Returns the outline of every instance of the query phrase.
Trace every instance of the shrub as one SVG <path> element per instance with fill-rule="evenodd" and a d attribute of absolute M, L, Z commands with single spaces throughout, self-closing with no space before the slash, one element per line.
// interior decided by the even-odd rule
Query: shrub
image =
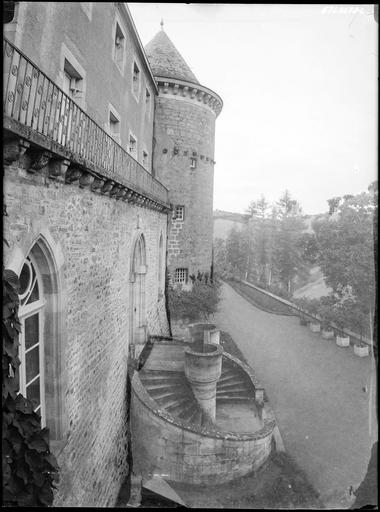
<path fill-rule="evenodd" d="M 58 467 L 54 455 L 49 452 L 48 428 L 41 429 L 41 420 L 40 415 L 33 411 L 33 405 L 30 400 L 17 393 L 19 385 L 18 380 L 18 369 L 20 362 L 17 354 L 18 350 L 18 337 L 21 327 L 18 317 L 19 300 L 18 295 L 18 278 L 12 271 L 3 269 L 3 343 L 2 366 L 3 374 L 2 381 L 3 443 L 2 457 L 3 479 L 3 506 L 27 507 L 36 506 L 50 506 L 53 501 L 53 494 L 54 482 L 57 478 Z"/>
<path fill-rule="evenodd" d="M 207 321 L 210 315 L 216 312 L 220 296 L 220 291 L 221 283 L 217 280 L 206 282 L 195 280 L 190 290 L 184 290 L 180 284 L 173 287 L 169 287 L 168 296 L 170 315 L 173 320 L 183 320 L 191 322 L 202 321 Z"/>

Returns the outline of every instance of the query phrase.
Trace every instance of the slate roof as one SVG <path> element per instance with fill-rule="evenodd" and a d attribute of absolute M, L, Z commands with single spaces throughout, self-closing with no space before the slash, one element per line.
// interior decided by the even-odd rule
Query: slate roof
<path fill-rule="evenodd" d="M 198 80 L 174 45 L 173 43 L 164 31 L 160 30 L 154 37 L 144 48 L 154 76 L 164 77 L 182 80 L 194 83 L 199 84 Z"/>

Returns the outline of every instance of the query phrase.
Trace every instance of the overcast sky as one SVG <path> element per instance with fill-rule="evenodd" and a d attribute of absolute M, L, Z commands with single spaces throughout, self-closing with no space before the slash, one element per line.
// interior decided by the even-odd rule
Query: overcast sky
<path fill-rule="evenodd" d="M 377 179 L 377 94 L 378 60 L 377 25 L 373 15 L 373 5 L 346 5 L 326 6 L 320 5 L 200 4 L 128 3 L 142 42 L 145 46 L 160 28 L 161 17 L 164 22 L 164 29 L 197 77 L 201 84 L 217 92 L 223 99 L 224 107 L 216 122 L 214 208 L 244 213 L 249 202 L 263 195 L 270 201 L 276 201 L 286 188 L 301 203 L 304 213 L 311 214 L 327 211 L 327 199 L 337 195 L 354 194 L 366 190 L 370 182 Z"/>

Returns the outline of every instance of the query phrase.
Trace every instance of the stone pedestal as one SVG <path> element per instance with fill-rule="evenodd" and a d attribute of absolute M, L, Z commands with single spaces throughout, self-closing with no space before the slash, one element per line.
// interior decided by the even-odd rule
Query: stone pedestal
<path fill-rule="evenodd" d="M 216 410 L 216 385 L 221 375 L 222 359 L 222 349 L 219 345 L 199 343 L 185 348 L 185 374 L 191 385 L 195 397 L 206 418 L 215 422 Z"/>
<path fill-rule="evenodd" d="M 188 327 L 189 337 L 195 342 L 201 342 L 206 341 L 204 342 L 208 343 L 208 341 L 206 338 L 206 332 L 216 330 L 216 325 L 209 323 L 192 323 L 194 324 L 189 324 Z"/>

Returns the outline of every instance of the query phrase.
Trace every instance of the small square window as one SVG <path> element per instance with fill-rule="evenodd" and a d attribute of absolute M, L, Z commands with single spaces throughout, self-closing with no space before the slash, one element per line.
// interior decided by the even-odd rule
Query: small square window
<path fill-rule="evenodd" d="M 114 59 L 120 70 L 123 70 L 124 62 L 124 57 L 125 39 L 124 35 L 118 23 L 116 23 L 115 37 L 114 42 Z"/>
<path fill-rule="evenodd" d="M 188 269 L 186 268 L 178 268 L 175 270 L 174 281 L 176 283 L 187 283 L 188 281 Z"/>
<path fill-rule="evenodd" d="M 184 206 L 180 205 L 177 205 L 175 208 L 173 218 L 173 220 L 177 220 L 182 221 L 184 220 Z"/>
<path fill-rule="evenodd" d="M 197 159 L 195 157 L 191 157 L 190 160 L 190 168 L 195 169 L 197 165 Z"/>
<path fill-rule="evenodd" d="M 140 85 L 140 71 L 135 61 L 133 67 L 133 72 L 132 89 L 135 96 L 138 97 L 139 93 Z"/>

